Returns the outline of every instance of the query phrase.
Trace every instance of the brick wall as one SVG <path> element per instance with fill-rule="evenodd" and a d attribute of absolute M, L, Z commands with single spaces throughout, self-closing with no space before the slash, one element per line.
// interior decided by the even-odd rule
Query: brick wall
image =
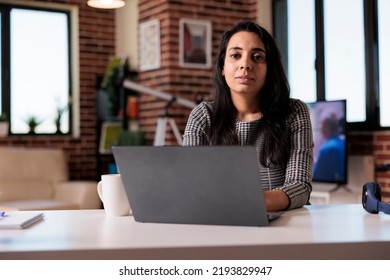
<path fill-rule="evenodd" d="M 390 163 L 390 132 L 373 132 L 373 152 L 375 159 L 376 166 L 380 166 Z M 381 185 L 382 193 L 382 200 L 390 203 L 390 171 L 385 172 L 376 172 L 376 178 L 377 182 Z"/>
<path fill-rule="evenodd" d="M 109 57 L 115 54 L 115 12 L 111 10 L 99 10 L 91 8 L 86 5 L 87 1 L 79 0 L 69 0 L 47 1 L 29 1 L 34 3 L 43 2 L 70 4 L 75 5 L 79 7 L 79 36 L 80 96 L 80 137 L 76 139 L 69 136 L 11 136 L 6 138 L 0 139 L 0 146 L 43 147 L 63 148 L 67 153 L 69 160 L 69 165 L 70 175 L 72 179 L 95 179 L 97 174 L 97 160 L 96 153 L 97 149 L 96 118 L 96 77 L 104 73 Z"/>
<path fill-rule="evenodd" d="M 351 133 L 348 136 L 348 153 L 356 155 L 367 155 L 369 154 L 374 156 L 375 167 L 381 166 L 390 162 L 390 131 L 375 131 L 377 132 L 355 133 Z M 390 171 L 385 172 L 381 171 L 375 171 L 375 180 L 381 185 L 382 193 L 382 200 L 386 202 L 390 202 Z"/>

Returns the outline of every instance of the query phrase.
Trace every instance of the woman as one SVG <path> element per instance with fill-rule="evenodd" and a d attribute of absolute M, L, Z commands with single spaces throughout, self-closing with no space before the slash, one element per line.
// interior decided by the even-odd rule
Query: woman
<path fill-rule="evenodd" d="M 279 51 L 272 37 L 264 28 L 253 22 L 241 22 L 223 34 L 214 70 L 213 85 L 214 102 L 203 102 L 193 109 L 189 117 L 184 134 L 183 145 L 187 146 L 208 145 L 255 145 L 257 149 L 261 184 L 265 190 L 264 194 L 265 204 L 268 211 L 277 211 L 298 208 L 308 203 L 311 191 L 311 187 L 313 156 L 313 147 L 312 130 L 308 108 L 302 101 L 290 98 L 289 86 L 281 61 Z"/>

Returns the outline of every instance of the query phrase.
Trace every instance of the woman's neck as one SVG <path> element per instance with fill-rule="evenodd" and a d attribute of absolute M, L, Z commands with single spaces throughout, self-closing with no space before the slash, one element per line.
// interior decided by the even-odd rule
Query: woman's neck
<path fill-rule="evenodd" d="M 234 106 L 235 106 L 237 110 L 237 114 L 236 118 L 241 121 L 245 121 L 244 122 L 257 120 L 262 118 L 262 114 L 259 110 L 258 105 L 258 100 L 257 98 L 253 98 L 249 99 L 244 97 L 235 97 L 237 98 L 232 98 L 233 100 Z"/>
<path fill-rule="evenodd" d="M 249 112 L 238 112 L 237 115 L 237 119 L 243 122 L 246 122 L 258 120 L 262 118 L 262 113 L 260 112 L 253 113 Z"/>

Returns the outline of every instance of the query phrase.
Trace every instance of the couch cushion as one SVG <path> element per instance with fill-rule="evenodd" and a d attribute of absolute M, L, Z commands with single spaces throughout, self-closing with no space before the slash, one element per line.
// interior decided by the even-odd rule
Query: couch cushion
<path fill-rule="evenodd" d="M 0 211 L 9 211 L 30 210 L 75 210 L 79 209 L 78 205 L 73 203 L 61 201 L 49 200 L 17 200 L 13 201 L 6 201 L 0 202 Z"/>
<path fill-rule="evenodd" d="M 68 175 L 67 164 L 64 152 L 60 149 L 36 148 L 22 148 L 4 147 L 0 149 L 0 182 L 4 179 L 14 179 L 16 178 L 30 180 L 64 181 L 68 179 Z"/>
<path fill-rule="evenodd" d="M 53 183 L 49 182 L 50 181 L 24 180 L 17 177 L 14 179 L 0 179 L 0 201 L 4 201 L 26 199 L 52 199 L 54 195 L 54 188 Z"/>

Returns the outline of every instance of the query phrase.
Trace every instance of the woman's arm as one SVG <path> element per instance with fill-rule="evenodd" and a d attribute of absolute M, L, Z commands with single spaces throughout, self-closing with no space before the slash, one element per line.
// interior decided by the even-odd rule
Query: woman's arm
<path fill-rule="evenodd" d="M 312 187 L 311 187 L 313 163 L 313 136 L 310 115 L 306 104 L 299 100 L 293 100 L 292 107 L 291 116 L 289 117 L 290 135 L 291 150 L 290 157 L 287 163 L 285 181 L 282 187 L 278 188 L 280 190 L 288 197 L 289 202 L 287 206 L 278 210 L 299 208 L 308 203 Z M 278 208 L 275 206 L 285 206 L 285 200 L 282 194 L 266 194 L 270 208 Z M 277 195 L 281 202 L 275 202 Z"/>

